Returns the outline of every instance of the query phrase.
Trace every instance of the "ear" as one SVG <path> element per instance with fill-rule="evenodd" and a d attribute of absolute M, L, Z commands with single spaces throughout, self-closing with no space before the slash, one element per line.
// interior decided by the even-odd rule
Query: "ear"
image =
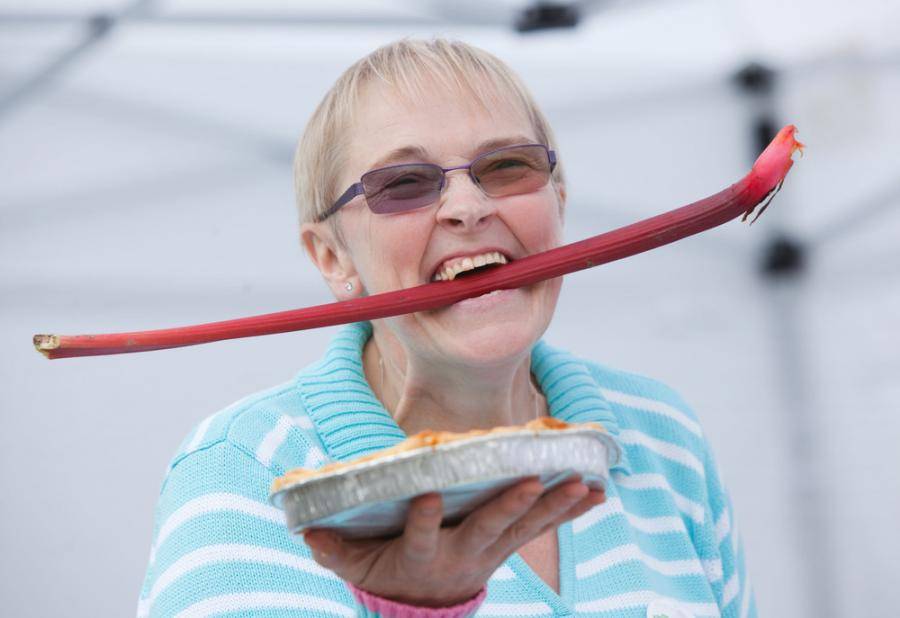
<path fill-rule="evenodd" d="M 567 197 L 567 193 L 565 185 L 561 183 L 554 183 L 557 194 L 558 199 L 560 220 L 564 222 L 565 214 L 565 209 Z"/>
<path fill-rule="evenodd" d="M 337 300 L 345 300 L 361 296 L 363 291 L 359 277 L 352 259 L 346 248 L 337 240 L 331 227 L 326 222 L 302 223 L 300 229 L 300 237 L 301 243 L 310 259 L 320 272 Z M 347 290 L 347 283 L 352 283 L 352 290 Z"/>

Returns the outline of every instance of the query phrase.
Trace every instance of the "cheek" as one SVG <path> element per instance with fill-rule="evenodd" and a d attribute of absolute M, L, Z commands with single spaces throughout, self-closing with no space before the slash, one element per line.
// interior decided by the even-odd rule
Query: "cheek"
<path fill-rule="evenodd" d="M 557 201 L 551 195 L 536 199 L 523 200 L 519 203 L 509 205 L 504 218 L 510 228 L 529 253 L 545 250 L 559 246 L 562 242 L 562 222 Z"/>
<path fill-rule="evenodd" d="M 367 257 L 364 268 L 360 269 L 369 294 L 395 290 L 417 282 L 420 267 L 430 234 L 430 229 L 427 219 L 407 213 L 400 217 L 387 217 L 381 221 L 372 216 L 366 226 L 365 243 Z"/>

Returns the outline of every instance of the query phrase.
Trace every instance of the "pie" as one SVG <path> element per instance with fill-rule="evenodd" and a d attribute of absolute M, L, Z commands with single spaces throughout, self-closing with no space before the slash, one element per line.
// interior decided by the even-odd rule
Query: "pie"
<path fill-rule="evenodd" d="M 273 481 L 271 493 L 274 493 L 286 487 L 310 478 L 327 474 L 352 467 L 362 463 L 392 456 L 403 452 L 426 448 L 488 434 L 506 433 L 527 430 L 537 432 L 569 429 L 579 427 L 590 427 L 604 431 L 603 426 L 595 422 L 572 424 L 550 417 L 541 417 L 528 422 L 524 425 L 495 427 L 491 429 L 477 429 L 464 432 L 454 432 L 427 430 L 408 437 L 396 445 L 346 462 L 334 462 L 317 469 L 301 468 L 292 469 Z"/>

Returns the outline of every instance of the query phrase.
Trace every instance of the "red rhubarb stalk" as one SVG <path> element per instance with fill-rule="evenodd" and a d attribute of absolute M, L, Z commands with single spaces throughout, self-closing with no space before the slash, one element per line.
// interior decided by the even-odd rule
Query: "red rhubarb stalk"
<path fill-rule="evenodd" d="M 449 281 L 434 282 L 410 288 L 345 301 L 251 317 L 177 328 L 125 333 L 92 335 L 34 335 L 34 346 L 49 359 L 138 352 L 193 345 L 229 339 L 287 332 L 381 318 L 437 308 L 499 289 L 517 288 L 620 259 L 664 245 L 722 224 L 742 214 L 744 221 L 760 205 L 756 220 L 780 188 L 793 162 L 792 154 L 804 146 L 794 139 L 795 126 L 789 125 L 782 129 L 757 160 L 748 174 L 738 182 L 716 194 L 691 204 L 591 238 L 522 258 L 497 268 Z"/>

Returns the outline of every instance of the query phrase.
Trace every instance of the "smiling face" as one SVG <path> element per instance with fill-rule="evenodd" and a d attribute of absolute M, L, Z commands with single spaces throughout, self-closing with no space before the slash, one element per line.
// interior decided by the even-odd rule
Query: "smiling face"
<path fill-rule="evenodd" d="M 465 170 L 449 171 L 441 197 L 431 205 L 412 211 L 388 215 L 371 213 L 362 195 L 357 197 L 336 214 L 346 243 L 344 259 L 367 295 L 422 285 L 455 264 L 449 258 L 500 253 L 511 261 L 561 245 L 564 190 L 552 181 L 534 192 L 497 198 L 488 196 L 474 184 Z M 414 106 L 381 86 L 370 86 L 362 97 L 356 123 L 349 136 L 350 152 L 337 188 L 340 193 L 371 169 L 401 163 L 432 163 L 445 167 L 464 165 L 481 154 L 508 144 L 538 143 L 535 132 L 523 110 L 501 100 L 490 110 L 439 88 L 432 89 L 425 100 Z M 487 367 L 521 359 L 546 330 L 556 306 L 562 279 L 556 279 L 514 290 L 506 290 L 456 303 L 448 307 L 376 321 L 375 329 L 387 328 L 410 356 L 434 366 L 449 364 Z M 388 158 L 392 152 L 415 146 L 421 151 Z"/>

